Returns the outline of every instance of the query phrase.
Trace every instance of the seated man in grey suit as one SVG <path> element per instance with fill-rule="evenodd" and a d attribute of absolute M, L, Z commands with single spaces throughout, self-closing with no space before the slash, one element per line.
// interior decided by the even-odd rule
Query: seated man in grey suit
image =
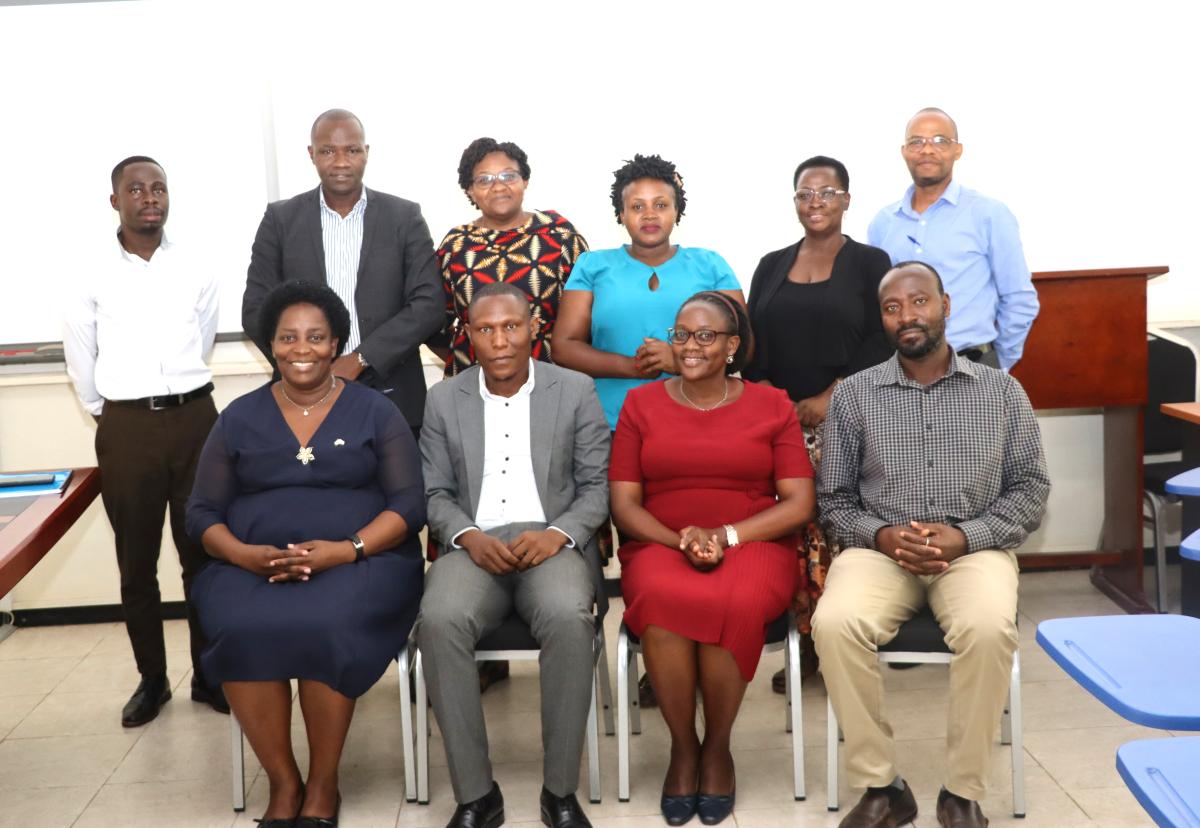
<path fill-rule="evenodd" d="M 319 115 L 312 125 L 308 152 L 320 179 L 318 188 L 268 205 L 254 241 L 242 306 L 243 330 L 271 360 L 270 343 L 261 340 L 258 313 L 267 295 L 282 282 L 296 280 L 329 285 L 350 311 L 351 330 L 342 355 L 334 361 L 334 374 L 347 380 L 356 380 L 384 393 L 397 405 L 416 435 L 420 426 L 426 389 L 418 348 L 444 322 L 444 295 L 428 229 L 417 203 L 364 187 L 363 181 L 369 150 L 362 124 L 353 113 L 335 108 Z"/>
<path fill-rule="evenodd" d="M 590 825 L 575 797 L 591 691 L 594 625 L 593 604 L 605 609 L 595 532 L 607 515 L 610 434 L 590 377 L 530 358 L 534 322 L 526 295 L 514 286 L 498 282 L 479 289 L 469 306 L 469 337 L 479 364 L 430 388 L 420 442 L 428 503 L 429 529 L 444 550 L 430 568 L 416 628 L 434 711 L 444 738 L 451 779 L 458 807 L 447 828 L 495 828 L 503 823 L 503 797 L 493 778 L 474 658 L 475 644 L 514 612 L 527 622 L 539 643 L 544 779 L 540 802 L 542 821 L 553 828 L 584 828 Z"/>

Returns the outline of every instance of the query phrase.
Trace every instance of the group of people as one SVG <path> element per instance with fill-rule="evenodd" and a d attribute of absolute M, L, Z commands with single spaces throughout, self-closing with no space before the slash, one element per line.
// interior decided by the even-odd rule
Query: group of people
<path fill-rule="evenodd" d="M 313 122 L 308 150 L 321 182 L 314 190 L 268 206 L 254 242 L 242 308 L 244 330 L 274 365 L 273 380 L 216 413 L 208 365 L 216 327 L 215 281 L 166 240 L 167 174 L 152 158 L 134 155 L 113 169 L 111 203 L 121 219 L 114 257 L 68 300 L 64 341 L 69 372 L 84 406 L 96 419 L 103 502 L 115 532 L 123 605 L 141 679 L 121 718 L 130 728 L 152 720 L 170 697 L 155 567 L 165 511 L 181 561 L 192 637 L 192 698 L 237 716 L 271 784 L 263 826 L 313 828 L 338 824 L 338 764 L 355 706 L 413 634 L 421 649 L 457 806 L 448 828 L 503 825 L 504 802 L 489 761 L 474 646 L 515 612 L 539 642 L 544 771 L 540 816 L 552 828 L 590 826 L 576 796 L 592 677 L 593 639 L 608 607 L 601 567 L 617 540 L 625 623 L 643 644 L 648 696 L 660 707 L 672 741 L 660 807 L 668 824 L 721 823 L 734 809 L 737 782 L 729 738 L 769 623 L 790 609 L 811 640 L 845 736 L 850 782 L 867 790 L 842 826 L 890 826 L 913 819 L 917 803 L 898 771 L 875 653 L 927 601 L 952 648 L 948 775 L 936 807 L 941 825 L 980 827 L 993 729 L 1002 709 L 1016 638 L 1017 548 L 1042 518 L 1050 482 L 1030 401 L 1006 370 L 1017 362 L 1038 305 L 1011 213 L 996 201 L 957 185 L 950 173 L 963 148 L 948 114 L 929 108 L 907 123 L 902 149 L 914 186 L 872 221 L 867 246 L 841 232 L 851 184 L 844 164 L 823 155 L 802 162 L 792 178 L 800 241 L 761 259 L 746 302 L 733 269 L 715 252 L 670 243 L 687 204 L 682 175 L 659 155 L 638 155 L 614 173 L 611 202 L 630 244 L 595 252 L 562 214 L 524 207 L 531 166 L 520 146 L 481 137 L 464 150 L 457 180 L 478 216 L 450 231 L 435 250 L 417 204 L 363 186 L 369 149 L 361 121 L 345 110 L 326 111 Z M 292 680 L 298 680 L 310 762 L 302 775 L 291 743 Z M 426 343 L 444 360 L 445 380 L 426 390 L 418 349 Z M 428 567 L 417 534 L 428 525 Z"/>

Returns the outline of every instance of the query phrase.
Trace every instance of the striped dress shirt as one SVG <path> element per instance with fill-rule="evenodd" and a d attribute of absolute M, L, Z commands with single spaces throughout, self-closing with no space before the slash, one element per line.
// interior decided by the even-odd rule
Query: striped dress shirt
<path fill-rule="evenodd" d="M 361 342 L 360 326 L 355 301 L 355 293 L 362 246 L 364 225 L 363 219 L 367 202 L 367 191 L 365 186 L 359 199 L 351 210 L 344 218 L 327 205 L 322 187 L 320 191 L 320 204 L 322 236 L 327 282 L 347 307 L 350 317 L 350 334 L 343 353 L 350 353 L 356 350 Z"/>
<path fill-rule="evenodd" d="M 896 357 L 847 378 L 834 389 L 824 427 L 824 442 L 817 486 L 821 518 L 832 526 L 843 546 L 875 548 L 875 534 L 882 528 L 916 521 L 944 523 L 959 528 L 967 538 L 967 551 L 1018 548 L 1043 517 L 1050 486 L 1038 423 L 1022 386 L 1008 374 L 953 355 L 947 374 L 927 387 L 906 377 Z"/>

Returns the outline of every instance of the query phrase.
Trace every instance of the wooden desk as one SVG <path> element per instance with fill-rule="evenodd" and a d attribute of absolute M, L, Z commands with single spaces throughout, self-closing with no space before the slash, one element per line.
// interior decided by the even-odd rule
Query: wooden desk
<path fill-rule="evenodd" d="M 1104 419 L 1104 522 L 1100 550 L 1066 554 L 1019 556 L 1022 567 L 1092 565 L 1092 582 L 1128 612 L 1153 612 L 1143 590 L 1142 495 L 1143 417 L 1147 399 L 1146 284 L 1149 279 L 1167 272 L 1167 266 L 1146 267 L 1033 273 L 1041 307 L 1025 345 L 1024 356 L 1012 372 L 1026 390 L 1035 409 L 1071 409 L 1102 408 Z"/>
<path fill-rule="evenodd" d="M 39 497 L 10 521 L 0 526 L 0 598 L 5 597 L 15 586 L 42 558 L 79 518 L 100 492 L 100 473 L 96 467 L 76 468 L 63 493 Z M 0 625 L 0 641 L 12 630 Z"/>
<path fill-rule="evenodd" d="M 1188 468 L 1200 468 L 1200 402 L 1181 402 L 1161 405 L 1162 414 L 1179 419 L 1189 425 L 1183 429 L 1182 460 Z M 1181 559 L 1181 610 L 1184 615 L 1200 617 L 1200 564 L 1187 559 Z M 1200 528 L 1200 497 L 1183 497 L 1182 505 L 1181 537 L 1185 538 Z"/>

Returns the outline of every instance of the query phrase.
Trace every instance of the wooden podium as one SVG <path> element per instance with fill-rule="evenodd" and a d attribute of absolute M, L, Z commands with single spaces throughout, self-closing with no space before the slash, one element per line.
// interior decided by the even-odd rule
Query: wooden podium
<path fill-rule="evenodd" d="M 1166 266 L 1033 273 L 1041 307 L 1025 345 L 1023 358 L 1012 372 L 1026 390 L 1035 409 L 1103 408 L 1104 448 L 1104 521 L 1099 551 L 1019 556 L 1024 568 L 1092 565 L 1091 582 L 1129 612 L 1152 612 L 1143 590 L 1142 494 L 1143 422 L 1147 393 L 1147 338 L 1146 282 L 1168 271 Z"/>

